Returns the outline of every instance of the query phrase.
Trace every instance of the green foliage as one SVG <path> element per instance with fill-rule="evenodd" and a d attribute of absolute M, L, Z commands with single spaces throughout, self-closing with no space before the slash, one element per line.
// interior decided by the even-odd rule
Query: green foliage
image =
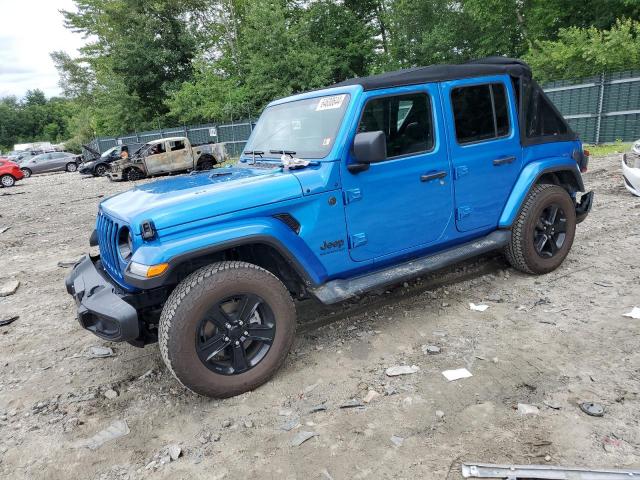
<path fill-rule="evenodd" d="M 19 100 L 14 97 L 7 97 L 0 99 L 0 143 L 3 147 L 2 150 L 9 150 L 17 143 L 26 143 L 34 141 L 49 141 L 55 143 L 65 140 L 69 135 L 69 128 L 68 121 L 71 115 L 72 104 L 68 99 L 54 98 L 47 100 L 43 92 L 39 90 L 28 90 L 23 100 Z"/>
<path fill-rule="evenodd" d="M 608 30 L 599 30 L 595 27 L 584 28 L 570 27 L 559 31 L 557 40 L 537 41 L 525 57 L 530 64 L 537 78 L 542 82 L 554 79 L 585 77 L 605 72 L 636 69 L 640 68 L 640 23 L 632 20 L 622 20 L 617 22 Z"/>
<path fill-rule="evenodd" d="M 554 78 L 586 76 L 604 71 L 640 68 L 640 47 L 638 42 L 639 0 L 187 0 L 75 0 L 77 11 L 64 13 L 67 27 L 87 37 L 87 43 L 76 59 L 63 52 L 51 53 L 59 72 L 65 100 L 47 100 L 41 93 L 31 92 L 22 102 L 10 97 L 0 100 L 0 144 L 40 136 L 50 139 L 69 138 L 76 147 L 97 135 L 109 135 L 175 125 L 256 117 L 269 100 L 307 90 L 327 86 L 346 78 L 434 63 L 456 63 L 491 55 L 524 57 L 533 65 L 535 75 L 542 81 Z"/>

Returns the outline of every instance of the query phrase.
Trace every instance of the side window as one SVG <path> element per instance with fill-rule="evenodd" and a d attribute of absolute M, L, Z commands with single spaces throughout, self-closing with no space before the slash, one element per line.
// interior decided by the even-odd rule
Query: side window
<path fill-rule="evenodd" d="M 526 114 L 526 118 L 525 122 L 526 128 L 526 137 L 531 138 L 562 135 L 568 134 L 568 129 L 564 119 L 557 114 L 547 100 L 541 93 L 538 86 L 532 86 L 528 98 L 528 103 L 525 108 Z"/>
<path fill-rule="evenodd" d="M 364 108 L 357 132 L 383 131 L 386 137 L 387 151 L 388 158 L 429 151 L 434 147 L 433 122 L 430 98 L 424 93 L 375 98 L 368 101 Z"/>
<path fill-rule="evenodd" d="M 185 144 L 184 141 L 171 141 L 173 142 L 169 142 L 170 148 L 171 151 L 175 151 L 182 150 L 185 148 Z"/>
<path fill-rule="evenodd" d="M 462 144 L 488 140 L 508 135 L 510 130 L 508 106 L 506 90 L 503 84 L 499 83 L 488 84 L 454 88 L 451 94 L 457 141 Z"/>

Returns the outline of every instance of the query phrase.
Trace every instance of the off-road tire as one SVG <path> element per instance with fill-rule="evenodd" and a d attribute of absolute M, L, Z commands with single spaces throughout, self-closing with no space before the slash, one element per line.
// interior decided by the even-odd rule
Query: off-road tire
<path fill-rule="evenodd" d="M 108 168 L 106 164 L 101 163 L 97 165 L 94 169 L 94 175 L 100 177 L 105 175 L 105 174 L 108 170 Z"/>
<path fill-rule="evenodd" d="M 78 166 L 77 164 L 73 162 L 69 162 L 68 164 L 67 162 L 66 168 L 65 166 L 67 172 L 76 172 L 78 168 Z"/>
<path fill-rule="evenodd" d="M 129 168 L 124 174 L 124 179 L 128 181 L 135 181 L 139 180 L 143 178 L 143 174 L 136 168 Z"/>
<path fill-rule="evenodd" d="M 0 185 L 3 187 L 11 187 L 15 185 L 15 179 L 12 175 L 6 174 L 1 176 L 0 177 Z"/>
<path fill-rule="evenodd" d="M 21 170 L 26 178 L 28 178 L 32 175 L 32 171 L 30 169 L 26 168 L 22 168 Z"/>
<path fill-rule="evenodd" d="M 575 235 L 576 224 L 575 207 L 573 200 L 564 188 L 550 184 L 538 184 L 531 189 L 512 227 L 512 236 L 510 242 L 504 249 L 504 254 L 511 265 L 516 269 L 528 274 L 543 274 L 551 272 L 560 266 L 570 251 Z M 561 248 L 551 258 L 543 258 L 536 251 L 534 245 L 535 225 L 542 211 L 553 203 L 560 205 L 564 212 L 567 220 L 566 229 L 566 236 Z"/>
<path fill-rule="evenodd" d="M 295 305 L 288 291 L 279 279 L 264 269 L 252 264 L 238 261 L 225 261 L 211 264 L 197 270 L 182 281 L 170 295 L 162 311 L 159 326 L 159 346 L 162 357 L 167 367 L 181 384 L 197 394 L 218 398 L 231 397 L 254 389 L 268 381 L 283 364 L 295 337 L 296 317 Z M 262 361 L 247 371 L 234 375 L 223 375 L 210 370 L 199 358 L 196 351 L 196 330 L 205 311 L 215 302 L 241 291 L 258 295 L 268 304 L 276 319 L 276 331 L 272 345 Z"/>

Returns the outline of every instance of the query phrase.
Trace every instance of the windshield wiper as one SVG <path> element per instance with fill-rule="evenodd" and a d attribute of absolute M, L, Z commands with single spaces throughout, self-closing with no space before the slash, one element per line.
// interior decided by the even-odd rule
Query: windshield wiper
<path fill-rule="evenodd" d="M 295 151 L 287 150 L 270 150 L 269 153 L 274 154 L 287 155 L 291 158 L 293 159 L 296 153 Z"/>
<path fill-rule="evenodd" d="M 252 157 L 252 164 L 255 164 L 256 160 L 255 159 L 256 155 L 260 156 L 261 160 L 263 158 L 264 152 L 265 151 L 253 150 L 248 150 L 243 152 L 244 154 L 253 156 Z"/>

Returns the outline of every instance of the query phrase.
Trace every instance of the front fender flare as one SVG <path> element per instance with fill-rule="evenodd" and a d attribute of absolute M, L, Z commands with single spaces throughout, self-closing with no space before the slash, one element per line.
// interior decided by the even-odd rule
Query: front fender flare
<path fill-rule="evenodd" d="M 140 289 L 156 288 L 172 282 L 176 268 L 185 261 L 243 245 L 256 244 L 265 244 L 277 250 L 290 264 L 308 286 L 319 285 L 327 276 L 326 270 L 303 240 L 278 219 L 265 217 L 266 218 L 253 219 L 249 222 L 240 221 L 214 226 L 209 229 L 200 229 L 196 232 L 191 232 L 188 237 L 163 240 L 161 236 L 159 240 L 144 244 L 135 251 L 131 260 L 144 265 L 155 265 L 168 262 L 169 267 L 163 275 L 148 279 L 130 273 L 127 268 L 124 279 L 127 283 Z"/>
<path fill-rule="evenodd" d="M 567 172 L 574 176 L 577 187 L 577 191 L 584 192 L 584 187 L 581 175 L 577 164 L 573 159 L 561 157 L 555 157 L 529 163 L 525 166 L 516 182 L 506 203 L 502 213 L 498 224 L 499 228 L 509 228 L 513 223 L 524 201 L 532 187 L 544 174 L 549 173 Z"/>

